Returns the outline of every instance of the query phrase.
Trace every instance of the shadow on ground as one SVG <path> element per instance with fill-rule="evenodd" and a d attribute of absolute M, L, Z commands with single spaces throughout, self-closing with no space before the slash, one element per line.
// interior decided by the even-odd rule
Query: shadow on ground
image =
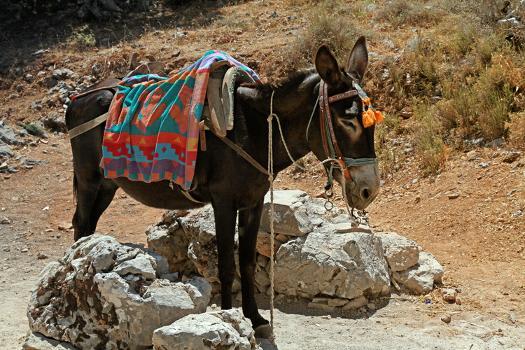
<path fill-rule="evenodd" d="M 134 12 L 128 13 L 119 18 L 104 21 L 86 20 L 80 20 L 76 14 L 77 8 L 73 5 L 52 13 L 37 14 L 14 21 L 8 17 L 9 13 L 0 13 L 0 77 L 12 79 L 23 74 L 25 67 L 36 61 L 40 57 L 38 50 L 49 50 L 57 46 L 70 45 L 73 49 L 82 50 L 82 45 L 93 46 L 101 48 L 110 47 L 119 43 L 131 41 L 148 32 L 178 28 L 196 28 L 208 26 L 220 17 L 219 9 L 227 2 L 220 1 L 200 0 L 181 5 L 168 2 L 156 1 L 154 6 L 147 11 Z"/>

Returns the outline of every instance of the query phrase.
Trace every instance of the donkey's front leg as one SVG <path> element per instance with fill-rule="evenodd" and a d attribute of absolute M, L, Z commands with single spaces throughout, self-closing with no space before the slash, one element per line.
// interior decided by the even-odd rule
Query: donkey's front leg
<path fill-rule="evenodd" d="M 239 210 L 239 260 L 241 276 L 242 294 L 242 307 L 244 315 L 250 319 L 253 327 L 256 331 L 256 337 L 271 338 L 271 330 L 268 325 L 270 323 L 262 317 L 259 313 L 255 298 L 255 280 L 256 248 L 257 237 L 260 224 L 261 216 L 263 205 L 262 199 L 254 208 Z"/>
<path fill-rule="evenodd" d="M 234 242 L 235 228 L 237 214 L 237 210 L 232 202 L 228 201 L 213 201 L 213 207 L 214 211 L 218 253 L 218 261 L 219 277 L 221 285 L 221 305 L 222 309 L 230 309 L 232 306 L 232 286 L 235 276 Z"/>

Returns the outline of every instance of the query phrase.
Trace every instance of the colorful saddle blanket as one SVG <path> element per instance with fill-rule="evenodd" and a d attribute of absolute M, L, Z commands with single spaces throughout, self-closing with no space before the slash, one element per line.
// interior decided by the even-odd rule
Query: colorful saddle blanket
<path fill-rule="evenodd" d="M 224 52 L 212 50 L 207 52 L 198 60 L 191 65 L 182 69 L 171 77 L 162 77 L 154 74 L 138 75 L 125 78 L 120 83 L 109 110 L 109 115 L 106 125 L 102 147 L 103 157 L 101 164 L 106 178 L 125 177 L 134 181 L 152 182 L 164 180 L 171 180 L 187 191 L 191 186 L 194 174 L 198 150 L 199 126 L 203 111 L 209 74 L 215 67 L 225 65 L 238 67 L 245 71 L 256 81 L 260 81 L 256 73 Z"/>

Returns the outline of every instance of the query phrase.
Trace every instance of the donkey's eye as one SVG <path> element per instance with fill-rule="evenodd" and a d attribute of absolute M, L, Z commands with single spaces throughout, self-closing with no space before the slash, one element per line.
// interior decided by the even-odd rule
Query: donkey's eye
<path fill-rule="evenodd" d="M 358 113 L 358 109 L 353 106 L 352 107 L 345 110 L 345 116 L 351 117 L 353 118 L 357 117 Z"/>
<path fill-rule="evenodd" d="M 350 118 L 355 118 L 357 117 L 359 113 L 359 109 L 358 105 L 354 100 L 349 108 L 345 109 L 345 116 L 349 117 Z"/>

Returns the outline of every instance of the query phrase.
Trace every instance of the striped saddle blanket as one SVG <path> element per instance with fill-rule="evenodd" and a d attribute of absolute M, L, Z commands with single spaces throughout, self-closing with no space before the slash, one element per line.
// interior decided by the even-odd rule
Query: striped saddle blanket
<path fill-rule="evenodd" d="M 153 74 L 138 75 L 125 78 L 121 81 L 110 107 L 105 129 L 102 147 L 103 156 L 101 166 L 106 178 L 124 177 L 134 181 L 150 182 L 169 180 L 179 185 L 185 190 L 189 190 L 194 176 L 199 140 L 199 123 L 202 118 L 210 74 L 217 67 L 237 67 L 245 72 L 256 82 L 261 81 L 255 72 L 222 51 L 211 50 L 205 53 L 200 59 L 169 77 L 163 77 Z"/>

